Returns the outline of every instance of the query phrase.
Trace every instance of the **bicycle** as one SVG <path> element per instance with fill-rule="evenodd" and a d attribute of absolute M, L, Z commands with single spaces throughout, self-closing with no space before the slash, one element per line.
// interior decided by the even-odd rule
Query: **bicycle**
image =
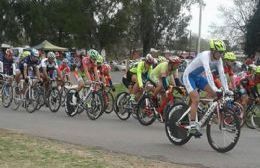
<path fill-rule="evenodd" d="M 219 152 L 224 153 L 229 151 L 233 149 L 236 145 L 239 139 L 240 135 L 240 125 L 239 120 L 237 116 L 232 109 L 229 104 L 234 100 L 228 96 L 224 94 L 222 96 L 215 99 L 202 99 L 199 101 L 210 106 L 205 109 L 199 107 L 198 112 L 196 119 L 200 126 L 202 127 L 206 126 L 206 130 L 208 142 L 213 149 Z M 166 117 L 165 128 L 166 134 L 171 143 L 178 145 L 183 145 L 187 143 L 192 137 L 189 133 L 190 125 L 190 121 L 189 114 L 191 108 L 185 103 L 177 103 L 167 112 Z M 235 137 L 231 138 L 232 134 Z M 228 139 L 231 142 L 227 143 Z M 221 132 L 217 134 L 217 131 Z"/>
<path fill-rule="evenodd" d="M 137 111 L 137 118 L 140 123 L 141 124 L 145 126 L 151 125 L 157 118 L 158 120 L 158 121 L 163 123 L 164 122 L 165 114 L 171 106 L 172 106 L 177 102 L 183 102 L 184 100 L 178 97 L 175 97 L 173 93 L 176 91 L 179 93 L 182 93 L 182 87 L 172 87 L 171 92 L 166 93 L 166 95 L 163 99 L 163 97 L 161 97 L 154 102 L 151 98 L 150 92 L 150 88 L 154 86 L 150 85 L 149 87 L 149 83 L 144 87 L 144 91 L 138 104 Z M 159 99 L 159 103 L 158 101 Z"/>
<path fill-rule="evenodd" d="M 76 88 L 78 86 L 67 87 L 68 91 L 65 102 L 65 112 L 66 112 L 68 116 L 72 117 L 76 115 L 77 114 L 79 114 L 85 110 L 87 114 L 87 115 L 91 120 L 95 120 L 99 118 L 103 113 L 104 107 L 102 99 L 102 97 L 98 91 L 97 92 L 96 86 L 100 85 L 100 83 L 98 82 L 91 82 L 90 85 L 85 85 L 81 93 L 81 97 L 79 94 Z M 73 103 L 73 97 L 77 99 Z"/>
<path fill-rule="evenodd" d="M 13 93 L 12 89 L 13 91 L 12 80 L 13 80 L 12 76 L 11 76 L 4 74 L 0 73 L 0 74 L 2 77 L 3 82 L 2 85 L 1 93 L 2 105 L 6 108 L 7 108 L 11 105 L 13 97 Z"/>
<path fill-rule="evenodd" d="M 256 101 L 256 99 L 250 98 L 250 101 L 245 111 L 246 111 L 245 121 L 245 125 L 246 124 L 248 128 L 255 129 L 259 129 L 260 127 L 260 107 L 259 102 Z"/>
<path fill-rule="evenodd" d="M 17 110 L 20 106 L 22 104 L 24 108 L 25 108 L 27 112 L 32 113 L 36 110 L 38 105 L 39 99 L 38 88 L 33 85 L 35 79 L 37 80 L 36 78 L 30 77 L 28 79 L 28 83 L 23 80 L 21 80 L 19 84 L 13 90 L 13 103 L 14 105 L 12 107 L 13 110 Z"/>

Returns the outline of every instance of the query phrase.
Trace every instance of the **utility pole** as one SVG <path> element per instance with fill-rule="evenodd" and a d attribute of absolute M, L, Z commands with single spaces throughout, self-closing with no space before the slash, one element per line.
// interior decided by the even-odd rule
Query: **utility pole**
<path fill-rule="evenodd" d="M 204 0 L 199 0 L 199 5 L 200 9 L 199 16 L 199 30 L 198 35 L 197 50 L 197 55 L 200 51 L 200 47 L 201 35 L 201 31 L 202 17 L 202 10 L 205 5 L 206 4 L 202 1 Z"/>

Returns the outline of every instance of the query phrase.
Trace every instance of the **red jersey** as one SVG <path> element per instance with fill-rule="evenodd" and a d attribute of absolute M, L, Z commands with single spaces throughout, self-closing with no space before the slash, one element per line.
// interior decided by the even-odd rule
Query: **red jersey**
<path fill-rule="evenodd" d="M 228 76 L 233 76 L 234 74 L 233 70 L 231 66 L 225 65 L 224 68 L 224 73 L 230 75 Z"/>

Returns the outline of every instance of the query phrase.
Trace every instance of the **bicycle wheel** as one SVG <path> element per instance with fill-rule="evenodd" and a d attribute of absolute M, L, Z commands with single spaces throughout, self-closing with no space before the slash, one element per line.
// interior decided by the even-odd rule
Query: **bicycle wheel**
<path fill-rule="evenodd" d="M 189 125 L 189 118 L 187 114 L 182 120 L 180 120 L 177 124 L 177 122 L 187 110 L 189 108 L 187 104 L 183 103 L 176 103 L 176 104 L 172 106 L 168 112 L 166 112 L 165 117 L 165 128 L 166 134 L 171 143 L 175 144 L 176 145 L 183 145 L 187 143 L 190 140 L 191 136 L 188 132 L 188 129 L 185 129 L 184 127 Z"/>
<path fill-rule="evenodd" d="M 237 116 L 233 110 L 228 108 L 225 108 L 220 112 L 218 117 L 217 113 L 213 113 L 211 117 L 210 116 L 210 120 L 207 124 L 206 130 L 207 134 L 207 138 L 210 145 L 213 149 L 219 152 L 224 153 L 229 151 L 233 149 L 237 143 L 239 139 L 240 135 L 240 124 L 239 120 Z"/>
<path fill-rule="evenodd" d="M 72 117 L 76 115 L 78 111 L 78 105 L 76 102 L 76 104 L 72 101 L 73 95 L 76 95 L 74 94 L 78 91 L 75 89 L 70 89 L 72 90 L 68 90 L 65 100 L 65 111 L 68 116 Z"/>
<path fill-rule="evenodd" d="M 35 87 L 31 87 L 30 89 L 28 88 L 25 93 L 25 107 L 27 112 L 32 113 L 35 111 L 38 105 L 39 99 L 38 89 Z"/>
<path fill-rule="evenodd" d="M 38 103 L 36 110 L 40 110 L 41 107 L 44 106 L 45 102 L 45 92 L 43 87 L 41 86 L 36 87 L 38 88 L 37 91 L 39 96 Z"/>
<path fill-rule="evenodd" d="M 57 87 L 53 88 L 50 91 L 47 101 L 49 106 L 48 106 L 51 111 L 53 112 L 57 112 L 59 109 L 61 105 L 61 96 L 59 91 Z"/>
<path fill-rule="evenodd" d="M 243 106 L 239 103 L 238 102 L 234 102 L 234 105 L 233 110 L 237 116 L 239 120 L 241 129 L 245 123 L 245 118 L 247 118 L 243 115 L 245 115 Z"/>
<path fill-rule="evenodd" d="M 137 118 L 140 123 L 141 124 L 145 126 L 151 125 L 155 120 L 156 119 L 156 115 L 154 110 L 155 110 L 153 105 L 152 101 L 151 101 L 149 96 L 145 96 L 141 98 L 137 106 Z"/>
<path fill-rule="evenodd" d="M 104 95 L 103 99 L 105 111 L 105 113 L 109 114 L 109 113 L 113 112 L 114 108 L 114 103 L 115 101 L 112 93 L 107 91 L 105 91 L 103 97 Z"/>
<path fill-rule="evenodd" d="M 13 91 L 13 98 L 11 106 L 12 111 L 13 110 L 17 110 L 20 106 L 22 103 L 22 94 L 21 96 L 20 91 L 18 92 L 17 93 L 14 86 L 12 93 Z"/>
<path fill-rule="evenodd" d="M 98 119 L 103 113 L 103 107 L 102 96 L 97 92 L 92 92 L 86 99 L 85 101 L 84 99 L 84 107 L 86 111 L 87 115 L 90 118 L 88 119 L 94 120 Z"/>
<path fill-rule="evenodd" d="M 65 105 L 66 96 L 68 91 L 69 90 L 64 87 L 62 87 L 60 92 L 61 98 L 61 106 L 64 107 Z"/>
<path fill-rule="evenodd" d="M 116 98 L 115 108 L 115 112 L 119 119 L 123 120 L 127 120 L 130 117 L 131 113 L 130 111 L 134 109 L 129 109 L 128 106 L 130 97 L 129 93 L 126 92 L 122 92 L 118 94 Z"/>
<path fill-rule="evenodd" d="M 255 105 L 251 112 L 250 112 L 248 116 L 250 120 L 250 125 L 248 122 L 248 126 L 249 126 L 254 129 L 259 129 L 260 127 L 260 107 L 259 105 Z"/>
<path fill-rule="evenodd" d="M 4 83 L 3 87 L 2 88 L 2 103 L 5 108 L 7 108 L 11 105 L 13 97 L 13 91 L 12 86 L 8 83 Z"/>

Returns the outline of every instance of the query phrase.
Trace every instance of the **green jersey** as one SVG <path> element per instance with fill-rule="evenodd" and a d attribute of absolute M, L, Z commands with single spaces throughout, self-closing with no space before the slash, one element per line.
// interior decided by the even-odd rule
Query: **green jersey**
<path fill-rule="evenodd" d="M 145 63 L 144 61 L 140 61 L 140 62 L 134 65 L 130 70 L 130 72 L 131 72 L 137 75 L 137 80 L 139 87 L 143 88 L 141 87 L 143 87 L 143 83 L 142 76 L 143 75 L 147 73 L 148 73 L 149 76 L 150 71 L 151 73 L 152 67 L 151 65 L 147 70 L 145 67 Z"/>
<path fill-rule="evenodd" d="M 167 78 L 171 76 L 176 72 L 177 68 L 172 70 L 171 72 L 168 72 L 168 62 L 166 61 L 167 62 L 163 62 L 156 66 L 151 72 L 149 76 L 149 77 L 153 82 L 157 84 L 162 77 L 167 77 Z"/>

